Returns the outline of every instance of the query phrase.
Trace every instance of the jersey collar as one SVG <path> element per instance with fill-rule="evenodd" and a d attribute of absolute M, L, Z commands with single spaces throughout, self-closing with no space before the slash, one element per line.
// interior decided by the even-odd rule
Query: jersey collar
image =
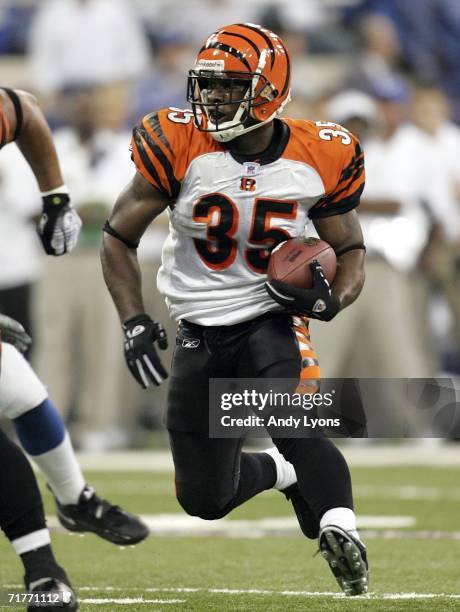
<path fill-rule="evenodd" d="M 264 165 L 274 162 L 280 158 L 286 147 L 290 137 L 290 128 L 285 122 L 279 119 L 274 119 L 274 132 L 273 137 L 268 147 L 260 153 L 247 155 L 240 154 L 230 151 L 231 156 L 240 164 L 252 161 Z"/>

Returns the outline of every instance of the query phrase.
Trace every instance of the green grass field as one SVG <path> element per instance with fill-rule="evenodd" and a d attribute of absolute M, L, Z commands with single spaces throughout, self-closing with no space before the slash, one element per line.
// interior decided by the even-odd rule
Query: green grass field
<path fill-rule="evenodd" d="M 238 537 L 238 531 L 230 537 L 215 536 L 156 535 L 134 548 L 121 549 L 90 535 L 81 536 L 53 531 L 53 543 L 58 557 L 69 573 L 81 601 L 80 609 L 103 612 L 159 610 L 204 611 L 251 610 L 322 611 L 334 612 L 406 610 L 437 611 L 460 610 L 460 468 L 423 467 L 352 468 L 357 515 L 414 517 L 415 522 L 411 527 L 380 531 L 372 529 L 366 541 L 371 565 L 370 596 L 345 600 L 323 559 L 316 553 L 316 543 L 291 532 L 282 537 Z M 171 473 L 131 472 L 127 473 L 91 472 L 86 475 L 98 492 L 129 509 L 143 514 L 182 513 L 174 497 Z M 291 515 L 290 505 L 280 493 L 270 491 L 249 502 L 230 516 L 229 520 L 255 520 L 267 517 L 286 517 Z M 22 567 L 3 537 L 0 544 L 0 582 L 6 594 L 9 585 L 21 585 Z M 42 488 L 48 515 L 55 514 L 50 494 Z M 14 610 L 5 604 L 0 610 Z"/>

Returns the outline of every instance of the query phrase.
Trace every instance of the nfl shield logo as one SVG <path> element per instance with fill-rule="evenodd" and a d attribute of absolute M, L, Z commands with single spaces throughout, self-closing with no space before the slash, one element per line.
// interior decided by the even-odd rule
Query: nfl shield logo
<path fill-rule="evenodd" d="M 246 176 L 254 176 L 258 174 L 260 168 L 260 164 L 256 162 L 244 162 L 243 164 L 245 177 Z"/>

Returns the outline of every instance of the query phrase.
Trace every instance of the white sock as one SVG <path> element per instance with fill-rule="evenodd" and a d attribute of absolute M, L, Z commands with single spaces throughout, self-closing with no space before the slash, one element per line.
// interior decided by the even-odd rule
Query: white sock
<path fill-rule="evenodd" d="M 47 528 L 43 528 L 11 541 L 11 543 L 17 554 L 20 555 L 32 550 L 42 547 L 51 543 L 50 535 Z"/>
<path fill-rule="evenodd" d="M 339 527 L 345 531 L 349 532 L 352 536 L 361 541 L 358 534 L 356 523 L 356 515 L 352 509 L 343 507 L 337 507 L 329 510 L 323 515 L 320 521 L 320 529 L 321 529 L 328 525 L 334 525 Z"/>
<path fill-rule="evenodd" d="M 54 494 L 61 504 L 76 504 L 85 485 L 85 481 L 79 465 L 76 458 L 67 430 L 62 443 L 50 451 L 39 455 L 32 456 L 33 461 L 37 464 L 44 475 Z"/>
<path fill-rule="evenodd" d="M 293 465 L 285 459 L 283 455 L 278 450 L 275 446 L 264 451 L 266 453 L 274 460 L 276 468 L 277 478 L 273 488 L 280 490 L 282 490 L 298 481 Z"/>

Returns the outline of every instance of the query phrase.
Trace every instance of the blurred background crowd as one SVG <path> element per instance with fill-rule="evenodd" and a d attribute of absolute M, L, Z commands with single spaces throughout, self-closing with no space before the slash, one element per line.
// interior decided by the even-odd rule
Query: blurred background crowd
<path fill-rule="evenodd" d="M 293 99 L 285 114 L 297 118 L 322 119 L 340 122 L 360 136 L 366 155 L 367 184 L 359 211 L 367 246 L 367 283 L 357 303 L 328 325 L 316 324 L 312 330 L 325 377 L 401 377 L 460 376 L 460 2 L 456 0 L 171 0 L 0 0 L 0 71 L 3 85 L 27 89 L 36 94 L 52 127 L 65 179 L 85 225 L 78 250 L 58 260 L 42 255 L 32 223 L 42 204 L 34 179 L 13 145 L 2 151 L 0 167 L 0 310 L 19 319 L 35 338 L 30 358 L 70 425 L 77 447 L 86 450 L 152 445 L 152 431 L 160 431 L 167 386 L 143 392 L 130 377 L 123 360 L 119 322 L 103 282 L 99 262 L 100 229 L 121 189 L 134 175 L 129 150 L 131 126 L 145 113 L 165 106 L 186 107 L 186 75 L 203 40 L 221 25 L 246 21 L 260 23 L 281 35 L 290 51 L 293 65 Z M 154 283 L 167 223 L 162 217 L 149 230 L 139 249 L 148 313 L 166 324 L 172 345 L 175 333 Z"/>

